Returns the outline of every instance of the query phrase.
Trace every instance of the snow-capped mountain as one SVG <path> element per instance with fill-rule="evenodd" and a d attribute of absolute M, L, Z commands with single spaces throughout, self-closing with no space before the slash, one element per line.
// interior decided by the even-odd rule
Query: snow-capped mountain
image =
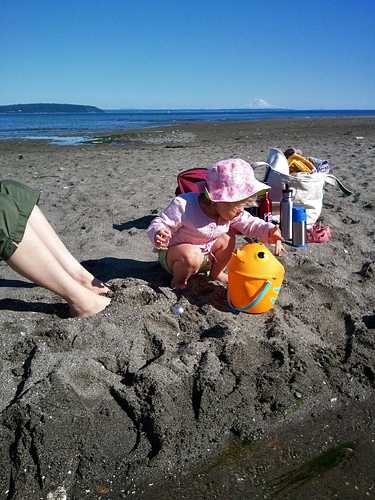
<path fill-rule="evenodd" d="M 251 109 L 273 109 L 278 107 L 271 104 L 270 104 L 262 99 L 258 98 L 253 100 L 252 101 L 244 106 L 244 108 Z"/>

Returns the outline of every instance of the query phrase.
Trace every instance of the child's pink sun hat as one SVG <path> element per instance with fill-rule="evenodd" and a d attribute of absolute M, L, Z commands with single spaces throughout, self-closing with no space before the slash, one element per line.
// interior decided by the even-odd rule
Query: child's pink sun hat
<path fill-rule="evenodd" d="M 218 162 L 212 165 L 207 171 L 205 182 L 206 194 L 212 202 L 236 202 L 244 200 L 256 194 L 262 195 L 272 189 L 267 185 L 259 181 L 255 178 L 253 169 L 250 164 L 241 159 L 229 159 Z"/>

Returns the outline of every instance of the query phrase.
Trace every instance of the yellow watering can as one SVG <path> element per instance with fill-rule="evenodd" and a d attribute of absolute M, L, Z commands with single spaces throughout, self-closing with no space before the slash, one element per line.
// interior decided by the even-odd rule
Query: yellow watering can
<path fill-rule="evenodd" d="M 267 311 L 272 308 L 278 296 L 282 283 L 285 270 L 283 266 L 262 243 L 248 243 L 241 248 L 234 251 L 228 266 L 228 285 L 227 298 L 229 306 L 237 311 L 242 311 L 250 313 L 262 313 Z"/>

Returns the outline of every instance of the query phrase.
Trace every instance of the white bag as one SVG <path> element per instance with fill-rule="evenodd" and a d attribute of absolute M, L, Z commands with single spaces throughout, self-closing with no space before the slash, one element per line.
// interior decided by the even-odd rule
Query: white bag
<path fill-rule="evenodd" d="M 305 172 L 298 172 L 292 176 L 275 170 L 270 164 L 263 162 L 259 162 L 252 164 L 253 169 L 261 166 L 266 166 L 266 173 L 263 182 L 272 187 L 269 193 L 269 200 L 273 203 L 272 210 L 272 218 L 277 221 L 279 220 L 279 210 L 274 210 L 274 205 L 278 208 L 282 198 L 282 191 L 287 183 L 293 192 L 292 198 L 294 206 L 302 206 L 306 208 L 307 222 L 307 228 L 311 228 L 315 223 L 321 213 L 323 202 L 324 186 L 326 182 L 333 185 L 336 184 L 345 195 L 350 195 L 353 191 L 344 186 L 335 176 L 322 172 L 316 172 L 312 174 Z"/>
<path fill-rule="evenodd" d="M 288 175 L 289 175 L 289 164 L 287 159 L 284 154 L 281 150 L 276 148 L 271 148 L 273 149 L 270 149 L 268 157 L 266 163 L 270 165 L 275 171 Z"/>

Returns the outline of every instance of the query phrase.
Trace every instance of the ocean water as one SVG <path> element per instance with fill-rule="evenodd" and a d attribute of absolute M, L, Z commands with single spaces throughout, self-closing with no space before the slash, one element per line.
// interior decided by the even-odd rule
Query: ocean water
<path fill-rule="evenodd" d="M 30 114 L 26 113 L 12 114 L 0 114 L 0 139 L 44 139 L 56 144 L 78 144 L 101 135 L 117 130 L 126 130 L 164 126 L 171 126 L 180 122 L 190 122 L 249 121 L 255 120 L 315 117 L 375 116 L 375 110 L 284 110 L 266 109 L 262 110 L 240 109 L 224 109 L 222 110 L 136 110 L 108 111 L 98 114 L 76 113 L 60 113 Z"/>

